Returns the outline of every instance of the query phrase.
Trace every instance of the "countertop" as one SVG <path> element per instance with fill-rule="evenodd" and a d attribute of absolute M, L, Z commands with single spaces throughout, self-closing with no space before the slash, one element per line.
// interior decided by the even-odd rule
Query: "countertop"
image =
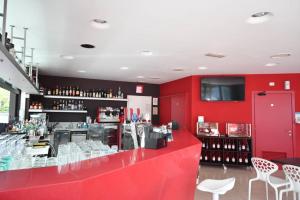
<path fill-rule="evenodd" d="M 1 198 L 1 193 L 10 190 L 16 190 L 37 187 L 42 187 L 47 185 L 58 184 L 69 182 L 74 182 L 96 176 L 101 176 L 110 173 L 114 171 L 123 169 L 129 166 L 138 164 L 148 160 L 168 154 L 198 144 L 200 152 L 200 141 L 188 131 L 174 131 L 173 133 L 174 141 L 168 143 L 168 147 L 156 150 L 140 148 L 98 158 L 82 161 L 75 163 L 62 166 L 58 166 L 39 168 L 6 171 L 0 172 L 0 196 Z"/>

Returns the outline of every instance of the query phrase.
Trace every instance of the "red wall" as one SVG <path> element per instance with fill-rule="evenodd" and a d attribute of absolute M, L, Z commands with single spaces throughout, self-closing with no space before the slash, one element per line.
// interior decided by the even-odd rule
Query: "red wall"
<path fill-rule="evenodd" d="M 252 91 L 283 91 L 283 83 L 286 79 L 291 81 L 291 91 L 294 91 L 295 95 L 295 111 L 300 113 L 300 74 L 271 74 L 265 75 L 245 75 L 246 85 L 245 101 L 239 102 L 205 102 L 200 100 L 200 80 L 201 76 L 192 76 L 182 79 L 163 84 L 160 87 L 160 96 L 163 97 L 170 94 L 175 95 L 182 92 L 187 93 L 190 97 L 188 105 L 190 106 L 186 108 L 189 114 L 189 120 L 187 120 L 187 127 L 191 132 L 195 133 L 197 117 L 198 115 L 202 115 L 205 117 L 205 121 L 219 122 L 220 130 L 221 134 L 225 132 L 225 122 L 239 122 L 252 123 Z M 296 156 L 300 156 L 300 125 L 298 124 L 295 131 L 296 135 L 296 148 L 295 150 Z M 161 119 L 161 124 L 169 120 L 164 112 L 170 112 L 167 110 L 163 110 L 166 105 L 160 107 Z M 275 82 L 275 86 L 270 88 L 269 82 Z"/>

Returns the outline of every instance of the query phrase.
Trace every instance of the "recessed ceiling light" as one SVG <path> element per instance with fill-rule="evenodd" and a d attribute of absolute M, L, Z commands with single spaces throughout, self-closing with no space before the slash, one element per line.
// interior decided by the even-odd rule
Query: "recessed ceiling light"
<path fill-rule="evenodd" d="M 182 68 L 174 68 L 173 71 L 180 72 L 185 70 Z"/>
<path fill-rule="evenodd" d="M 95 48 L 95 46 L 91 44 L 81 44 L 80 46 L 84 48 Z"/>
<path fill-rule="evenodd" d="M 106 20 L 100 19 L 94 19 L 90 21 L 90 25 L 95 28 L 100 29 L 107 29 L 111 26 L 109 24 Z"/>
<path fill-rule="evenodd" d="M 153 55 L 153 52 L 148 50 L 145 50 L 140 53 L 144 56 L 149 56 Z"/>
<path fill-rule="evenodd" d="M 70 55 L 61 55 L 60 57 L 63 59 L 70 60 L 74 59 L 74 56 Z"/>
<path fill-rule="evenodd" d="M 291 55 L 290 53 L 280 53 L 278 54 L 272 55 L 271 58 L 280 58 L 292 56 Z"/>
<path fill-rule="evenodd" d="M 257 12 L 259 13 L 252 14 L 251 17 L 250 17 L 245 21 L 248 23 L 253 24 L 257 24 L 265 22 L 269 20 L 270 20 L 270 19 L 273 15 L 273 13 L 269 12 Z"/>
<path fill-rule="evenodd" d="M 130 68 L 126 67 L 120 67 L 121 70 L 128 70 Z"/>
<path fill-rule="evenodd" d="M 226 56 L 224 54 L 216 53 L 209 53 L 205 54 L 205 56 L 217 58 L 223 58 Z"/>
<path fill-rule="evenodd" d="M 145 77 L 143 76 L 137 76 L 137 78 L 142 79 Z"/>
<path fill-rule="evenodd" d="M 278 63 L 269 63 L 265 64 L 265 66 L 270 67 L 278 65 Z"/>
<path fill-rule="evenodd" d="M 76 72 L 81 73 L 86 73 L 86 71 L 84 70 L 79 70 Z"/>
<path fill-rule="evenodd" d="M 204 66 L 201 66 L 197 68 L 200 70 L 206 70 L 208 68 Z"/>

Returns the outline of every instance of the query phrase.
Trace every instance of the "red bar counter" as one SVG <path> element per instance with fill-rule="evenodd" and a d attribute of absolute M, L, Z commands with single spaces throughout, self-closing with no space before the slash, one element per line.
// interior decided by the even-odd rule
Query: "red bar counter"
<path fill-rule="evenodd" d="M 186 131 L 178 131 L 173 133 L 174 141 L 169 143 L 167 147 L 158 150 L 144 149 L 140 149 L 132 150 L 116 154 L 61 166 L 28 169 L 0 172 L 0 200 L 86 200 L 138 200 L 190 200 L 194 199 L 195 186 L 198 167 L 201 150 L 201 144 L 199 140 L 190 133 Z"/>

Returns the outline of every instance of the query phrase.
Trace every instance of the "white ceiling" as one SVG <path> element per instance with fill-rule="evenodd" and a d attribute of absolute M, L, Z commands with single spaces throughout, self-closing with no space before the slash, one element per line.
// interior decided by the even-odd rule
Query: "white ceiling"
<path fill-rule="evenodd" d="M 128 81 L 134 82 L 141 80 L 151 83 L 161 83 L 194 74 L 228 74 L 271 73 L 300 73 L 300 0 L 294 0 L 190 0 L 186 1 L 180 0 L 47 0 L 8 0 L 8 25 L 13 24 L 17 26 L 16 31 L 20 37 L 23 25 L 29 27 L 28 36 L 28 46 L 36 49 L 34 62 L 38 62 L 43 73 L 51 75 Z M 252 14 L 263 11 L 273 12 L 274 17 L 266 23 L 253 25 L 244 22 Z M 89 21 L 95 18 L 107 19 L 111 27 L 106 30 L 97 30 L 90 26 Z M 292 57 L 271 60 L 270 56 L 278 53 L 291 53 Z M 227 56 L 221 59 L 207 57 L 203 54 L 210 53 L 222 53 Z M 96 49 L 84 49 L 79 46 L 83 43 L 90 43 L 95 45 Z M 74 60 L 65 60 L 59 57 L 63 54 L 76 56 Z M 144 50 L 151 50 L 154 55 L 146 57 L 139 53 Z M 265 63 L 275 62 L 280 64 L 273 67 L 265 67 Z M 178 67 L 183 68 L 184 72 L 176 72 L 171 70 Z M 208 70 L 198 70 L 198 66 L 207 66 Z M 87 73 L 78 73 L 77 70 L 85 70 Z M 128 70 L 120 70 L 120 67 L 128 67 Z M 149 77 L 161 77 L 158 81 Z M 145 79 L 137 79 L 141 74 Z"/>

